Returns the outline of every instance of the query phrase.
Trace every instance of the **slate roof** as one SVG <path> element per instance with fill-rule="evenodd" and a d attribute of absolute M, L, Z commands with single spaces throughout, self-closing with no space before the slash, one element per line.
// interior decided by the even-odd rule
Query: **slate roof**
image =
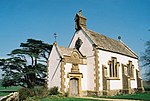
<path fill-rule="evenodd" d="M 79 53 L 81 57 L 81 58 L 85 58 L 85 56 L 83 56 L 83 54 L 81 52 L 74 48 L 67 48 L 62 46 L 58 46 L 57 44 L 57 48 L 59 53 L 61 57 L 66 56 L 71 56 L 72 52 L 76 52 L 75 51 Z"/>
<path fill-rule="evenodd" d="M 70 48 L 66 48 L 62 46 L 57 46 L 58 48 L 58 50 L 61 56 L 65 55 L 70 56 L 71 56 L 71 53 L 77 49 Z"/>
<path fill-rule="evenodd" d="M 127 46 L 122 42 L 118 40 L 115 40 L 106 36 L 90 30 L 82 28 L 89 37 L 94 43 L 98 48 L 109 51 L 113 52 L 118 53 L 129 56 L 134 58 L 138 58 L 138 56 Z"/>

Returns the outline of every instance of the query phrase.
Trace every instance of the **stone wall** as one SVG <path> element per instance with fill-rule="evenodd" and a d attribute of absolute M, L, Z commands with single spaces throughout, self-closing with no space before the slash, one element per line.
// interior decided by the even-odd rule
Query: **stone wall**
<path fill-rule="evenodd" d="M 17 92 L 13 92 L 15 93 L 10 93 L 10 94 L 1 98 L 0 97 L 0 101 L 19 101 L 19 93 Z"/>

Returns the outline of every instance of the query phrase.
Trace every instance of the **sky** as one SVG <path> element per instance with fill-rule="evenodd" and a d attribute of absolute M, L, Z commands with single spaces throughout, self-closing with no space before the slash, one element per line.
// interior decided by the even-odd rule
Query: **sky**
<path fill-rule="evenodd" d="M 0 58 L 4 58 L 14 49 L 19 48 L 20 42 L 25 42 L 29 38 L 38 39 L 50 44 L 51 44 L 55 41 L 53 33 L 58 33 L 57 42 L 60 46 L 68 47 L 69 44 L 75 32 L 75 27 L 74 18 L 76 13 L 82 8 L 82 13 L 87 19 L 87 28 L 105 35 L 109 37 L 117 40 L 118 36 L 121 36 L 121 40 L 140 56 L 145 49 L 145 42 L 150 40 L 150 31 L 148 31 L 150 28 L 150 0 L 0 0 Z M 0 70 L 0 75 L 2 72 Z M 144 72 L 142 70 L 142 75 Z"/>

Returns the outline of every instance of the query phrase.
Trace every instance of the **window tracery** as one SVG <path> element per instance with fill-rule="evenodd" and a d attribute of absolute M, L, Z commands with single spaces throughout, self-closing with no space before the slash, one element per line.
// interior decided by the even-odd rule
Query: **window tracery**
<path fill-rule="evenodd" d="M 117 58 L 116 57 L 112 57 L 111 59 L 112 60 L 108 62 L 109 68 L 109 76 L 112 77 L 119 77 L 119 71 L 118 66 L 119 68 L 119 62 L 117 62 Z"/>

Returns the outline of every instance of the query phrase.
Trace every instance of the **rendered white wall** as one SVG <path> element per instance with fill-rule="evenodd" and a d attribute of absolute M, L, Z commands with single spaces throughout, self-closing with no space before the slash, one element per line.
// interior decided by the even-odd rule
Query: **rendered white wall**
<path fill-rule="evenodd" d="M 59 65 L 60 59 L 58 53 L 56 50 L 56 48 L 54 45 L 53 47 L 48 60 L 48 87 L 49 89 L 54 86 L 58 86 L 60 90 L 60 79 L 61 81 L 60 76 L 60 63 Z"/>
<path fill-rule="evenodd" d="M 122 79 L 118 80 L 110 80 L 110 90 L 118 89 L 122 89 Z"/>
<path fill-rule="evenodd" d="M 136 84 L 135 80 L 131 80 L 131 88 L 137 88 L 137 84 Z"/>
<path fill-rule="evenodd" d="M 99 54 L 97 55 L 99 55 L 99 59 L 100 73 L 100 78 L 102 78 L 102 65 L 105 65 L 108 69 L 107 68 L 108 72 L 107 70 L 108 76 L 109 74 L 108 61 L 111 60 L 111 57 L 115 57 L 117 58 L 117 62 L 121 63 L 120 64 L 119 71 L 119 76 L 120 80 L 110 80 L 110 90 L 117 89 L 122 89 L 122 73 L 121 68 L 122 70 L 121 66 L 122 62 L 124 64 L 128 64 L 129 59 L 131 62 L 132 60 L 132 64 L 133 64 L 135 68 L 134 69 L 134 79 L 136 80 L 132 80 L 131 83 L 131 88 L 137 88 L 137 84 L 136 73 L 135 69 L 138 69 L 139 71 L 138 64 L 138 60 L 127 56 L 122 55 L 115 53 L 110 52 L 102 50 L 99 50 Z M 101 85 L 100 88 L 101 91 L 103 89 Z M 102 84 L 102 80 L 100 80 L 100 84 Z"/>
<path fill-rule="evenodd" d="M 88 81 L 87 83 L 87 66 L 85 65 L 79 65 L 79 69 L 82 74 L 83 74 L 83 78 L 81 78 L 81 89 L 84 90 L 88 90 L 87 85 Z"/>
<path fill-rule="evenodd" d="M 65 81 L 65 85 L 66 89 L 65 87 L 65 92 L 67 92 L 69 87 L 69 78 L 67 78 L 67 74 L 71 72 L 72 64 L 70 63 L 66 63 L 64 67 L 65 67 L 65 71 L 64 69 L 65 73 L 65 77 L 64 75 Z"/>
<path fill-rule="evenodd" d="M 87 57 L 87 90 L 89 90 L 93 91 L 94 89 L 94 85 L 95 87 L 94 82 L 94 68 L 95 64 L 94 59 L 94 54 L 93 47 L 90 41 L 85 35 L 81 29 L 80 31 L 76 32 L 73 38 L 71 43 L 70 44 L 69 48 L 74 48 L 76 40 L 79 38 L 81 39 L 83 43 L 80 48 L 80 52 L 85 56 Z"/>

